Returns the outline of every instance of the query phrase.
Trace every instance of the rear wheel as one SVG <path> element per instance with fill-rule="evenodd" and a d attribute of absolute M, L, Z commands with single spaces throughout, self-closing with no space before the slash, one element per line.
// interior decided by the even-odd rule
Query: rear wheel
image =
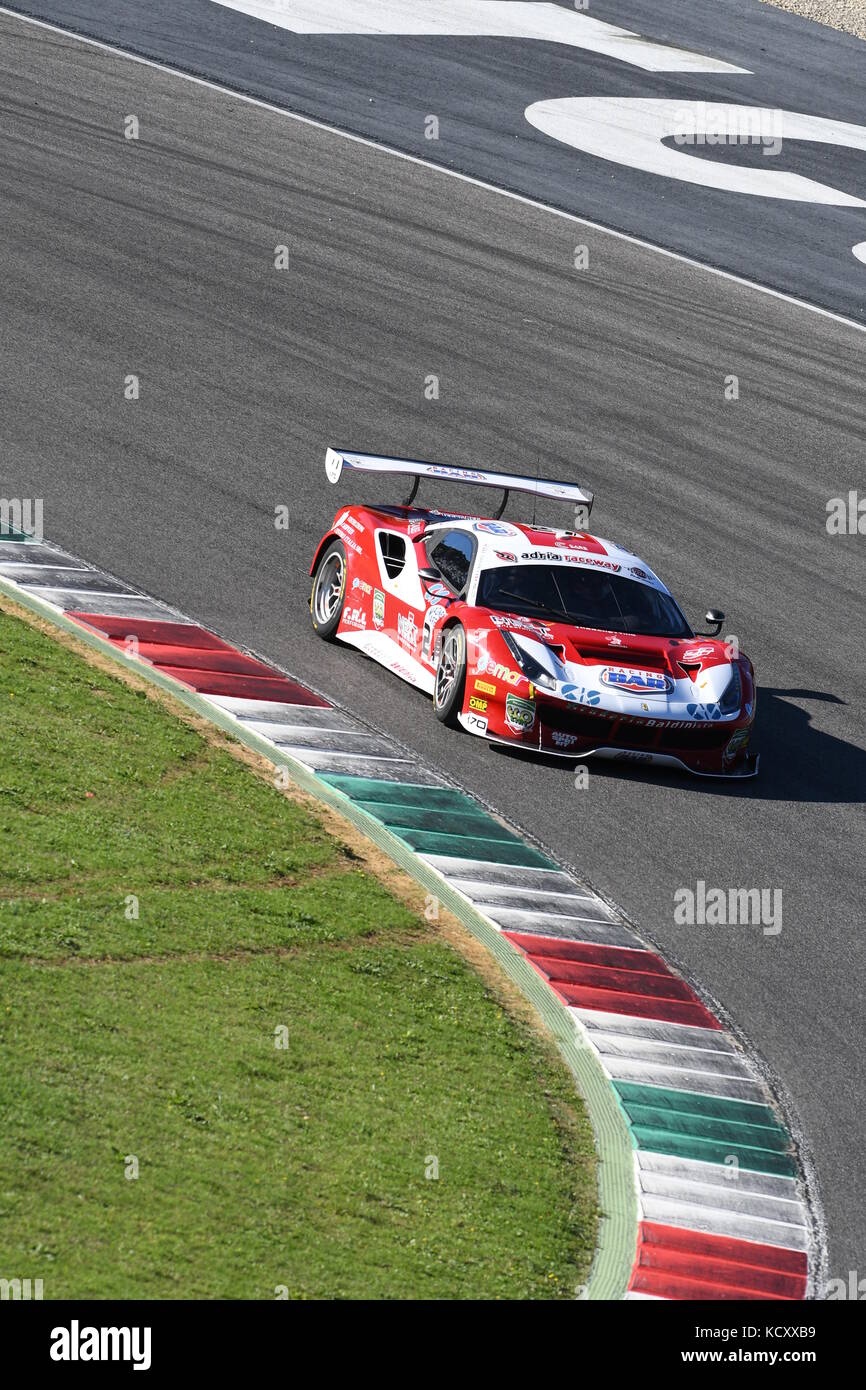
<path fill-rule="evenodd" d="M 434 692 L 434 708 L 437 718 L 453 727 L 458 725 L 464 699 L 466 672 L 466 637 L 464 628 L 458 623 L 445 630 L 442 635 L 435 677 Z"/>
<path fill-rule="evenodd" d="M 325 640 L 333 640 L 342 616 L 346 586 L 346 552 L 342 541 L 334 539 L 325 551 L 314 576 L 310 602 L 311 622 L 317 634 Z"/>

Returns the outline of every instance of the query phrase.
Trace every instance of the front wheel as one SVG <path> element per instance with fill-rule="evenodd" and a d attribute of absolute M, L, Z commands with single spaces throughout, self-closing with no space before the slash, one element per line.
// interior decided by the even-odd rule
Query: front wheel
<path fill-rule="evenodd" d="M 466 672 L 466 637 L 464 628 L 458 623 L 445 630 L 442 635 L 434 685 L 434 710 L 438 719 L 454 728 L 458 725 L 464 699 Z"/>
<path fill-rule="evenodd" d="M 341 620 L 344 603 L 346 583 L 346 552 L 342 541 L 335 539 L 327 548 L 316 571 L 311 592 L 310 607 L 312 625 L 319 636 L 326 640 L 332 641 Z"/>

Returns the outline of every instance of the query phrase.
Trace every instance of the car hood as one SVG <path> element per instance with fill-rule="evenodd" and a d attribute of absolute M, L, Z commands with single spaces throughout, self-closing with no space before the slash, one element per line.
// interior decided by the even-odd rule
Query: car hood
<path fill-rule="evenodd" d="M 521 626 L 496 624 L 520 648 L 541 665 L 554 683 L 551 689 L 539 683 L 539 695 L 627 716 L 683 720 L 736 719 L 740 708 L 725 717 L 718 703 L 733 675 L 732 655 L 726 643 L 709 638 L 677 639 L 631 635 L 576 628 L 562 623 L 537 624 L 535 632 L 523 626 L 531 620 L 520 620 Z"/>

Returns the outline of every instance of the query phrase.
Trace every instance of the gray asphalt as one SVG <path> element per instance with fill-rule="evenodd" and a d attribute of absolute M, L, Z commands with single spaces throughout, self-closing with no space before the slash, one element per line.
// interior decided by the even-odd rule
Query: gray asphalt
<path fill-rule="evenodd" d="M 589 15 L 667 44 L 716 57 L 749 70 L 743 74 L 651 74 L 608 57 L 546 42 L 480 38 L 297 35 L 207 0 L 26 0 L 11 6 L 354 131 L 661 244 L 866 322 L 866 267 L 852 255 L 852 246 L 866 240 L 866 211 L 728 194 L 633 170 L 581 153 L 537 131 L 525 120 L 524 108 L 539 100 L 580 96 L 661 97 L 770 107 L 864 125 L 866 109 L 866 45 L 860 40 L 752 0 L 697 0 L 659 5 L 658 0 L 593 0 Z M 694 156 L 793 172 L 861 197 L 866 196 L 866 153 L 787 140 L 781 153 L 768 161 L 760 148 L 694 150 Z M 439 140 L 425 139 L 425 116 L 439 117 Z"/>
<path fill-rule="evenodd" d="M 375 150 L 8 18 L 0 18 L 0 400 L 0 496 L 43 496 L 46 535 L 278 662 L 441 767 L 529 831 L 609 897 L 720 1003 L 785 1085 L 814 1155 L 829 1224 L 831 1276 L 863 1268 L 866 1239 L 864 1129 L 862 833 L 866 772 L 863 537 L 827 535 L 826 501 L 864 483 L 864 334 L 730 281 Z M 594 528 L 635 548 L 667 579 L 693 619 L 716 603 L 758 667 L 763 770 L 757 782 L 736 786 L 598 768 L 579 792 L 567 767 L 517 760 L 439 726 L 426 699 L 354 653 L 315 640 L 305 611 L 309 557 L 339 502 L 376 495 L 373 487 L 336 493 L 323 479 L 326 443 L 517 469 L 537 466 L 595 490 Z M 674 925 L 674 891 L 701 878 L 710 886 L 782 888 L 783 932 Z M 124 141 L 123 119 L 137 113 L 142 138 Z M 575 244 L 589 244 L 589 270 L 573 269 Z M 290 506 L 290 531 L 274 529 L 274 507 Z M 278 243 L 290 246 L 290 270 L 272 268 Z M 128 374 L 140 377 L 140 400 L 123 399 Z M 425 400 L 424 378 L 439 375 L 440 399 Z M 739 376 L 739 400 L 724 400 L 727 375 Z"/>

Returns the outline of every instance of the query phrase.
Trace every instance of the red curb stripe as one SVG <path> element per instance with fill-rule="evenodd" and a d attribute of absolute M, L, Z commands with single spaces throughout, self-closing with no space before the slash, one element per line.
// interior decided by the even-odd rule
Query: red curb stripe
<path fill-rule="evenodd" d="M 695 1255 L 715 1257 L 759 1267 L 777 1269 L 807 1277 L 808 1259 L 806 1252 L 766 1243 L 756 1242 L 654 1222 L 641 1222 L 640 1239 L 644 1245 L 662 1245 L 672 1250 L 688 1251 Z"/>
<path fill-rule="evenodd" d="M 502 934 L 527 956 L 537 956 L 572 961 L 583 961 L 589 964 L 617 966 L 661 974 L 670 974 L 668 968 L 651 952 L 634 948 L 610 946 L 593 942 L 582 942 L 569 939 L 553 938 L 504 931 Z"/>
<path fill-rule="evenodd" d="M 776 1246 L 642 1221 L 639 1231 L 638 1253 L 630 1284 L 630 1289 L 671 1299 L 767 1299 L 800 1300 L 805 1297 L 808 1263 L 806 1253 Z"/>
<path fill-rule="evenodd" d="M 276 673 L 272 676 L 249 676 L 161 665 L 157 668 L 200 693 L 328 708 L 327 703 L 300 685 Z"/>
<path fill-rule="evenodd" d="M 178 623 L 126 618 L 71 610 L 67 616 L 100 632 L 122 649 L 127 638 L 134 636 L 139 644 L 139 653 L 151 660 L 156 668 L 200 693 L 325 708 L 330 708 L 329 703 L 268 665 L 246 655 L 202 627 Z M 164 653 L 170 659 L 158 660 L 149 656 L 148 648 Z"/>
<path fill-rule="evenodd" d="M 148 620 L 68 610 L 66 616 L 98 631 L 121 645 L 126 637 L 134 636 L 141 642 L 153 642 L 179 645 L 185 648 L 198 648 L 223 651 L 233 650 L 229 645 L 205 629 L 197 625 L 155 620 Z"/>
<path fill-rule="evenodd" d="M 786 1300 L 786 1296 L 746 1289 L 655 1271 L 641 1269 L 636 1272 L 631 1286 L 632 1290 L 671 1300 L 694 1300 L 709 1301 L 732 1300 Z"/>
<path fill-rule="evenodd" d="M 219 650 L 144 641 L 138 643 L 138 655 L 158 666 L 261 676 L 275 676 L 280 674 L 264 663 L 229 647 Z M 114 645 L 122 647 L 121 639 L 111 639 Z"/>
<path fill-rule="evenodd" d="M 663 999 L 694 1002 L 694 997 L 688 985 L 683 981 L 669 974 L 644 972 L 636 970 L 618 969 L 605 965 L 595 965 L 580 961 L 569 961 L 543 956 L 531 956 L 530 960 L 537 970 L 555 985 L 571 984 Z"/>
<path fill-rule="evenodd" d="M 564 1002 L 572 1006 L 721 1030 L 721 1026 L 685 981 L 673 974 L 660 957 L 650 952 L 574 941 L 553 941 L 524 934 L 505 932 L 506 937 L 526 955 L 532 965 Z"/>
<path fill-rule="evenodd" d="M 641 995 L 610 989 L 585 987 L 565 983 L 557 984 L 551 983 L 551 987 L 564 1002 L 574 1007 L 690 1025 L 721 1030 L 721 1025 L 701 1003 Z"/>

